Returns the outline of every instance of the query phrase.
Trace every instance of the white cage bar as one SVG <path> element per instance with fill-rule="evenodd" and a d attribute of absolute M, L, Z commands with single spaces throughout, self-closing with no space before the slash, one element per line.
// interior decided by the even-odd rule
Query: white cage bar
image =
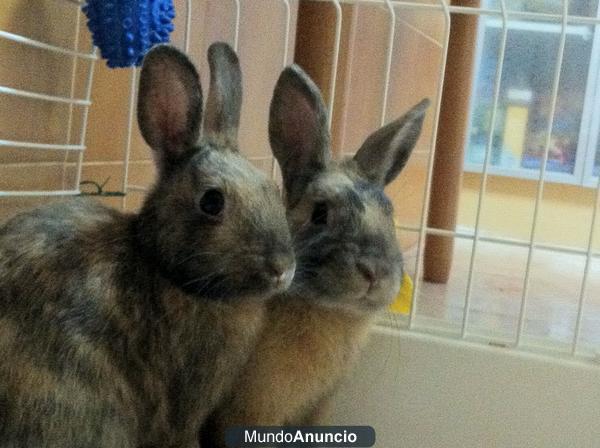
<path fill-rule="evenodd" d="M 49 151 L 64 151 L 62 189 L 37 191 L 0 191 L 0 197 L 32 197 L 76 195 L 80 193 L 79 186 L 83 162 L 83 155 L 86 148 L 85 141 L 91 97 L 95 64 L 97 59 L 96 49 L 92 47 L 87 54 L 79 50 L 80 42 L 79 36 L 82 13 L 80 9 L 82 2 L 75 0 L 62 0 L 63 2 L 71 4 L 77 9 L 74 30 L 74 49 L 64 48 L 10 32 L 0 30 L 0 38 L 13 42 L 17 45 L 24 45 L 56 54 L 70 57 L 72 65 L 69 96 L 68 97 L 12 88 L 8 86 L 0 86 L 0 95 L 6 95 L 19 97 L 37 101 L 44 101 L 68 105 L 68 118 L 66 124 L 66 143 L 46 143 L 0 139 L 0 146 L 22 150 Z M 77 79 L 77 64 L 80 59 L 89 65 L 84 88 L 86 98 L 74 98 Z M 65 176 L 68 158 L 70 152 L 78 152 L 74 185 L 70 188 L 65 187 Z M 77 144 L 71 144 L 73 117 L 75 107 L 81 108 L 81 126 L 79 138 Z"/>
<path fill-rule="evenodd" d="M 527 303 L 529 294 L 531 266 L 534 253 L 537 228 L 539 215 L 544 188 L 544 184 L 546 173 L 550 146 L 555 117 L 557 100 L 566 40 L 568 9 L 568 0 L 562 0 L 563 8 L 562 25 L 556 65 L 555 65 L 550 114 L 548 121 L 548 126 L 546 132 L 546 138 L 538 183 L 538 187 L 535 201 L 529 248 L 525 273 L 524 285 L 519 314 L 519 320 L 516 341 L 516 345 L 520 345 L 525 323 L 525 316 Z"/>
<path fill-rule="evenodd" d="M 569 15 L 569 1 L 562 0 L 562 13 L 548 13 L 510 10 L 506 0 L 498 0 L 499 8 L 454 6 L 447 0 L 432 2 L 381 0 L 310 0 L 329 4 L 335 11 L 335 25 L 328 99 L 330 129 L 333 122 L 342 35 L 343 5 L 348 4 L 377 6 L 387 13 L 388 23 L 385 56 L 385 65 L 381 68 L 384 80 L 381 93 L 381 107 L 379 121 L 382 125 L 386 123 L 390 101 L 390 87 L 393 74 L 394 50 L 398 44 L 397 24 L 404 24 L 402 17 L 404 11 L 421 11 L 432 14 L 439 14 L 443 21 L 440 41 L 434 40 L 417 28 L 412 29 L 434 43 L 440 51 L 440 63 L 432 111 L 433 129 L 429 141 L 430 150 L 426 163 L 423 197 L 418 225 L 398 224 L 398 230 L 417 233 L 413 304 L 409 316 L 398 320 L 398 324 L 417 332 L 436 332 L 432 328 L 419 324 L 419 309 L 422 298 L 423 255 L 427 235 L 439 235 L 472 241 L 464 298 L 464 306 L 457 332 L 448 332 L 447 337 L 485 342 L 481 337 L 471 333 L 469 320 L 471 316 L 478 254 L 482 243 L 493 243 L 527 249 L 527 259 L 524 271 L 523 292 L 516 300 L 520 300 L 516 336 L 508 345 L 517 350 L 539 351 L 524 338 L 530 294 L 533 258 L 537 250 L 541 250 L 584 257 L 585 265 L 578 297 L 574 332 L 568 351 L 570 356 L 589 358 L 594 355 L 580 349 L 582 328 L 587 309 L 586 304 L 593 261 L 600 256 L 594 249 L 595 230 L 600 203 L 600 180 L 596 183 L 592 216 L 586 248 L 564 246 L 537 241 L 540 212 L 543 204 L 544 188 L 547 182 L 547 166 L 568 34 L 569 25 L 588 25 L 598 31 L 599 17 Z M 553 74 L 550 107 L 539 174 L 536 179 L 536 192 L 529 240 L 487 235 L 482 230 L 482 216 L 486 201 L 494 134 L 497 128 L 499 103 L 511 20 L 527 20 L 544 22 L 560 28 L 556 62 L 550 69 Z M 500 25 L 500 38 L 493 84 L 492 107 L 481 175 L 476 201 L 476 211 L 473 231 L 456 230 L 452 231 L 427 227 L 437 133 L 452 19 L 457 13 L 481 17 L 498 17 Z M 70 144 L 70 133 L 67 144 L 24 142 L 0 139 L 0 147 L 21 148 L 25 150 L 61 150 L 67 152 L 78 152 L 77 183 L 73 188 L 47 192 L 31 191 L 0 192 L 0 196 L 48 196 L 77 194 L 85 148 L 85 132 L 90 101 L 95 58 L 95 52 L 82 53 L 76 44 L 75 50 L 59 47 L 0 30 L 0 38 L 12 41 L 17 45 L 28 45 L 44 50 L 72 57 L 74 64 L 83 61 L 90 64 L 85 98 L 75 98 L 73 88 L 69 97 L 64 97 L 0 86 L 0 94 L 18 96 L 36 100 L 63 103 L 72 109 L 83 108 L 83 128 L 77 144 Z M 131 68 L 126 140 L 123 150 L 123 193 L 147 191 L 145 186 L 129 184 L 132 135 L 135 124 L 136 91 L 139 71 Z M 282 67 L 289 62 L 292 9 L 291 0 L 280 0 L 280 5 L 284 19 Z M 235 49 L 239 49 L 240 29 L 244 22 L 242 3 L 257 0 L 231 0 L 233 29 L 231 42 Z M 193 43 L 191 39 L 193 0 L 186 0 L 182 49 L 188 51 Z M 273 158 L 254 158 L 255 161 L 271 161 L 271 176 L 276 177 L 276 164 Z M 78 6 L 81 2 L 75 0 L 64 0 Z M 123 207 L 128 206 L 125 195 L 122 200 Z"/>
<path fill-rule="evenodd" d="M 444 16 L 444 33 L 442 55 L 442 63 L 440 66 L 440 71 L 435 104 L 435 113 L 433 131 L 430 142 L 431 151 L 428 159 L 426 181 L 423 203 L 421 214 L 421 220 L 417 248 L 415 280 L 415 285 L 413 293 L 412 302 L 408 323 L 408 328 L 413 329 L 419 303 L 418 296 L 419 298 L 420 280 L 422 273 L 422 259 L 427 231 L 427 226 L 431 189 L 431 181 L 433 172 L 436 142 L 445 73 L 450 35 L 450 31 L 451 19 L 449 5 L 446 0 L 439 0 Z"/>
<path fill-rule="evenodd" d="M 71 56 L 71 79 L 69 93 L 69 98 L 73 100 L 76 93 L 77 78 L 78 58 L 75 56 Z M 66 141 L 71 143 L 74 112 L 74 104 L 70 103 L 68 112 L 67 129 Z M 75 49 L 79 49 L 80 43 L 80 38 L 81 20 L 82 12 L 78 9 L 75 26 L 76 30 L 74 46 Z M 67 179 L 67 173 L 69 156 L 69 152 L 65 151 L 63 160 L 62 179 L 61 185 L 64 190 L 66 188 Z M 87 100 L 84 100 L 87 106 L 91 106 L 91 101 Z"/>
<path fill-rule="evenodd" d="M 495 75 L 495 79 L 493 103 L 492 114 L 490 118 L 490 128 L 486 147 L 479 191 L 472 250 L 467 282 L 467 286 L 465 296 L 465 307 L 463 317 L 461 332 L 461 337 L 465 338 L 467 334 L 467 329 L 470 310 L 470 303 L 472 293 L 477 246 L 480 238 L 481 220 L 483 205 L 483 200 L 486 192 L 488 172 L 494 132 L 496 128 L 496 118 L 500 93 L 500 88 L 502 77 L 508 32 L 508 18 L 505 0 L 501 0 L 502 22 L 503 23 L 501 42 L 498 57 L 498 63 Z"/>

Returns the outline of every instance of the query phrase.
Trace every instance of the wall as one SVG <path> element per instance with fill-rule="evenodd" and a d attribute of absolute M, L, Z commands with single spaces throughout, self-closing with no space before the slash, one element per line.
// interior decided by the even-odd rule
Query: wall
<path fill-rule="evenodd" d="M 371 425 L 376 429 L 376 448 L 560 448 L 568 447 L 587 448 L 597 447 L 600 439 L 600 427 L 597 423 L 600 418 L 600 369 L 597 364 L 546 358 L 513 350 L 477 345 L 410 332 L 379 328 L 374 333 L 360 363 L 344 384 L 336 397 L 333 421 L 337 424 Z"/>

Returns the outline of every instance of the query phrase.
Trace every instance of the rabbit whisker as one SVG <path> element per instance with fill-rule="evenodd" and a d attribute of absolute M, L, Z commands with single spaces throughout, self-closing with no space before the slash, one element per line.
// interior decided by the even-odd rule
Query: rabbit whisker
<path fill-rule="evenodd" d="M 201 252 L 196 252 L 192 254 L 174 262 L 174 267 L 178 267 L 187 262 L 191 261 L 195 259 L 201 258 L 205 256 L 219 256 L 223 255 L 223 254 L 219 252 L 214 252 L 205 251 Z"/>

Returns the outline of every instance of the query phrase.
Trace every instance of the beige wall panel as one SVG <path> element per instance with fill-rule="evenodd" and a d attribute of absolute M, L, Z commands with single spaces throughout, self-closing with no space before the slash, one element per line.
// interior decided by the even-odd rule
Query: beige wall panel
<path fill-rule="evenodd" d="M 18 165 L 4 165 L 0 166 L 0 191 L 13 190 L 37 190 L 47 188 L 62 190 L 61 182 L 63 170 L 63 166 L 54 164 L 49 166 L 40 164 L 26 166 Z M 67 172 L 67 179 L 69 177 Z"/>
<path fill-rule="evenodd" d="M 89 113 L 86 141 L 88 147 L 85 154 L 85 161 L 95 162 L 100 161 L 122 161 L 123 157 L 126 138 L 128 113 L 130 71 L 122 69 L 112 70 L 108 69 L 103 61 L 98 61 L 95 72 L 92 94 L 92 106 Z M 134 124 L 136 134 L 138 124 Z"/>

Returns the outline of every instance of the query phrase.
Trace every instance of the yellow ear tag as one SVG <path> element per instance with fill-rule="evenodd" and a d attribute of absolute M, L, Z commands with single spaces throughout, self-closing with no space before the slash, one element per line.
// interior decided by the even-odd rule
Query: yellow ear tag
<path fill-rule="evenodd" d="M 401 288 L 395 300 L 390 306 L 390 311 L 396 313 L 408 315 L 411 309 L 413 289 L 413 284 L 412 280 L 408 274 L 404 271 Z"/>

